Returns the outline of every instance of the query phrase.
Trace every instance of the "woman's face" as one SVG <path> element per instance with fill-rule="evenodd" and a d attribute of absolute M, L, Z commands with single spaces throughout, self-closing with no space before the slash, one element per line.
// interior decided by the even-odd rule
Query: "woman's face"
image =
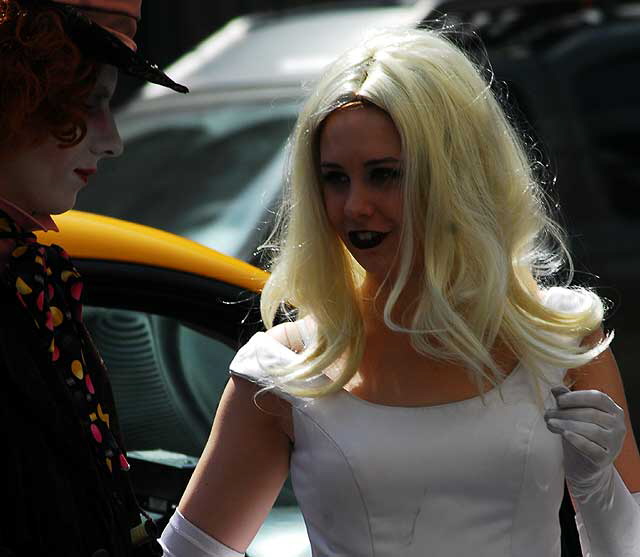
<path fill-rule="evenodd" d="M 78 192 L 87 185 L 91 175 L 97 171 L 98 162 L 104 157 L 119 156 L 123 151 L 122 142 L 115 125 L 109 104 L 117 83 L 117 69 L 109 65 L 105 65 L 100 68 L 96 84 L 87 101 L 86 135 L 80 143 L 72 147 L 65 148 L 52 136 L 43 143 L 7 155 L 0 158 L 0 195 L 29 213 L 36 215 L 59 214 L 72 208 L 75 204 Z"/>
<path fill-rule="evenodd" d="M 325 121 L 319 137 L 320 161 L 320 176 L 325 206 L 329 222 L 349 251 L 366 271 L 369 279 L 373 279 L 379 284 L 393 267 L 399 246 L 402 217 L 402 163 L 401 140 L 393 122 L 386 112 L 370 105 L 355 104 L 335 111 L 329 115 Z"/>

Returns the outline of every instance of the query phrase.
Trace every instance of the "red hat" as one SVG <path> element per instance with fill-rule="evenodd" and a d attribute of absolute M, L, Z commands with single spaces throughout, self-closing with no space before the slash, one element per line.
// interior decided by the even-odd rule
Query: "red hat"
<path fill-rule="evenodd" d="M 53 8 L 61 15 L 67 33 L 83 52 L 94 57 L 100 62 L 113 65 L 128 74 L 172 89 L 178 92 L 188 93 L 187 87 L 174 82 L 154 64 L 148 61 L 137 52 L 137 48 L 133 38 L 137 29 L 137 23 L 140 19 L 141 0 L 17 0 L 24 6 L 34 5 Z"/>
<path fill-rule="evenodd" d="M 133 39 L 137 30 L 137 24 L 141 17 L 141 0 L 52 0 L 55 2 L 74 6 L 79 9 L 93 21 L 114 35 L 132 50 L 137 51 L 137 46 Z"/>

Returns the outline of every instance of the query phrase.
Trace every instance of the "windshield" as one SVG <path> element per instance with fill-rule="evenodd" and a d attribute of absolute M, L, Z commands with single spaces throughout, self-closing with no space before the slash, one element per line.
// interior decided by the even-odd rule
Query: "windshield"
<path fill-rule="evenodd" d="M 297 105 L 287 104 L 215 106 L 208 109 L 145 113 L 127 117 L 126 113 L 118 118 L 118 124 L 125 146 L 124 154 L 116 159 L 104 161 L 98 173 L 78 198 L 78 209 L 120 218 L 159 228 L 185 236 L 224 253 L 246 259 L 256 246 L 251 243 L 259 237 L 259 228 L 266 218 L 266 211 L 280 192 L 283 176 L 284 146 L 295 121 Z"/>

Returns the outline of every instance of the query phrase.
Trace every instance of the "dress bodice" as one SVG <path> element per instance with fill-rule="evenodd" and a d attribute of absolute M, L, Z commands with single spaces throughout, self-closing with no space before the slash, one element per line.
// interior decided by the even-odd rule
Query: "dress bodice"
<path fill-rule="evenodd" d="M 321 557 L 454 557 L 472 555 L 479 557 L 559 557 L 561 551 L 558 512 L 563 498 L 564 482 L 561 438 L 548 430 L 534 395 L 534 381 L 541 386 L 545 408 L 556 407 L 549 387 L 562 383 L 566 369 L 543 368 L 551 386 L 537 379 L 523 364 L 519 364 L 498 389 L 488 390 L 483 401 L 480 396 L 452 403 L 421 407 L 387 406 L 364 401 L 343 390 L 315 399 L 295 397 L 275 387 L 274 392 L 291 403 L 295 440 L 290 463 L 292 484 L 308 529 L 314 556 Z M 265 385 L 271 384 L 266 369 L 290 362 L 296 355 L 267 334 L 258 332 L 238 353 L 231 365 L 231 373 Z"/>

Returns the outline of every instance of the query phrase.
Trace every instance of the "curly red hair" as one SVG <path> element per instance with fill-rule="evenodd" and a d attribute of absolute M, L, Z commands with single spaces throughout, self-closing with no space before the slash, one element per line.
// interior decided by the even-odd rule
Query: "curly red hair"
<path fill-rule="evenodd" d="M 64 146 L 77 145 L 86 135 L 86 112 L 85 103 L 95 84 L 100 65 L 97 61 L 81 53 L 65 32 L 61 17 L 55 10 L 31 5 L 27 8 L 15 0 L 0 0 L 0 153 L 38 144 L 52 135 Z"/>

